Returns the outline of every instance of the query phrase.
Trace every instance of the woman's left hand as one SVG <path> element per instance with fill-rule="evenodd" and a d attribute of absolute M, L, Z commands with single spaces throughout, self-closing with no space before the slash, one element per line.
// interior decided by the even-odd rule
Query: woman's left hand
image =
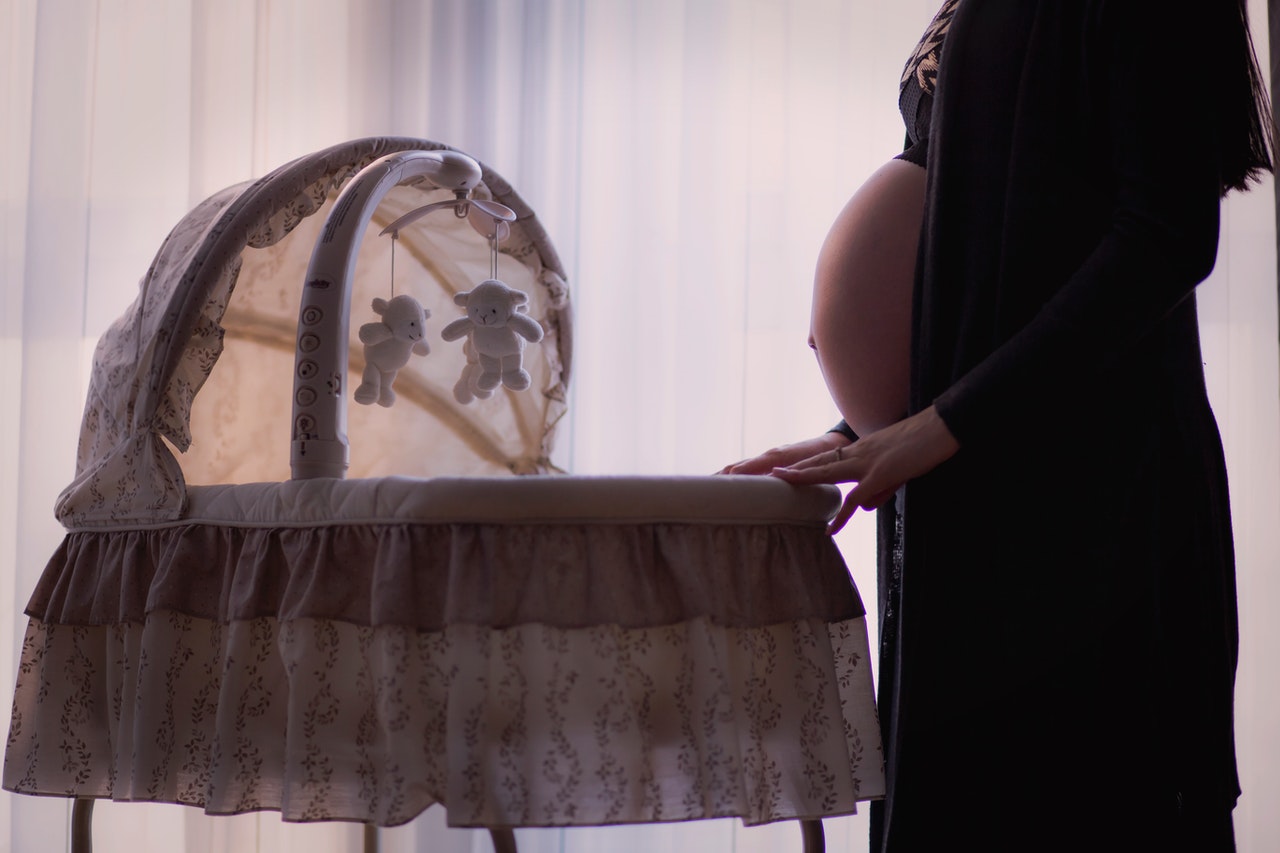
<path fill-rule="evenodd" d="M 797 485 L 852 482 L 857 484 L 847 494 L 840 510 L 828 526 L 828 532 L 833 534 L 839 531 L 858 508 L 873 509 L 885 502 L 907 481 L 931 471 L 958 451 L 959 444 L 933 406 L 862 438 L 848 446 L 820 453 L 788 467 L 774 469 L 770 475 Z"/>

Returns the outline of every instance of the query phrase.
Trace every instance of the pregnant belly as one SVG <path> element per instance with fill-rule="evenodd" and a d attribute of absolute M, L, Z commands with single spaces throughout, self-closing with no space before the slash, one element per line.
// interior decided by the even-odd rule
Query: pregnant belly
<path fill-rule="evenodd" d="M 843 417 L 859 435 L 866 435 L 900 419 L 906 414 L 912 291 L 916 254 L 924 204 L 925 170 L 913 164 L 893 159 L 876 171 L 858 190 L 837 217 L 821 249 L 816 268 L 811 321 L 811 341 L 828 388 Z"/>

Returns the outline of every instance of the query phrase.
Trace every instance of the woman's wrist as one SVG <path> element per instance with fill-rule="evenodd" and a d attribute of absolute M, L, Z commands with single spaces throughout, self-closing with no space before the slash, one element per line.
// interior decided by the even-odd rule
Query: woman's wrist
<path fill-rule="evenodd" d="M 843 419 L 829 430 L 828 434 L 837 434 L 844 437 L 849 444 L 858 440 L 858 436 L 846 421 Z"/>

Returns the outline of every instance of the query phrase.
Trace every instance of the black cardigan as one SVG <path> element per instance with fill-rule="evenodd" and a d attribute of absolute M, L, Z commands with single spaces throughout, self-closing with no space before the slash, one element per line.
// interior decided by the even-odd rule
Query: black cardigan
<path fill-rule="evenodd" d="M 1228 814 L 1238 794 L 1232 727 L 1232 696 L 1237 647 L 1234 571 L 1225 464 L 1205 390 L 1193 290 L 1212 268 L 1217 248 L 1220 185 L 1212 81 L 1196 47 L 1212 0 L 963 0 L 944 45 L 931 125 L 925 217 L 914 294 L 910 405 L 913 412 L 934 404 L 962 447 L 956 457 L 905 487 L 901 590 L 882 605 L 898 612 L 900 630 L 882 644 L 879 687 L 890 793 L 873 818 L 875 848 L 894 851 L 961 842 L 965 827 L 990 834 L 985 849 L 1000 849 L 1022 819 L 1031 827 L 1056 814 L 1072 842 L 1099 839 L 1096 811 L 1076 808 L 1114 794 L 1136 815 L 1176 813 L 1182 808 Z M 999 820 L 989 813 L 993 802 L 1009 804 Z"/>

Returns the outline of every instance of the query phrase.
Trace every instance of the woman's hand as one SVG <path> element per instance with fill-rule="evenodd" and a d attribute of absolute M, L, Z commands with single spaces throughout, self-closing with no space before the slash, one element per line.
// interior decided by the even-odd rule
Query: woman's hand
<path fill-rule="evenodd" d="M 838 532 L 858 508 L 873 509 L 888 500 L 905 483 L 932 470 L 957 452 L 959 445 L 933 406 L 861 439 L 854 444 L 825 450 L 800 461 L 774 468 L 770 474 L 795 485 L 854 482 L 855 486 L 846 496 L 842 507 L 827 529 L 831 534 Z"/>
<path fill-rule="evenodd" d="M 819 436 L 794 443 L 776 447 L 754 457 L 725 466 L 719 474 L 768 474 L 776 469 L 791 466 L 825 452 L 850 446 L 850 440 L 843 434 L 836 432 L 830 432 Z"/>

